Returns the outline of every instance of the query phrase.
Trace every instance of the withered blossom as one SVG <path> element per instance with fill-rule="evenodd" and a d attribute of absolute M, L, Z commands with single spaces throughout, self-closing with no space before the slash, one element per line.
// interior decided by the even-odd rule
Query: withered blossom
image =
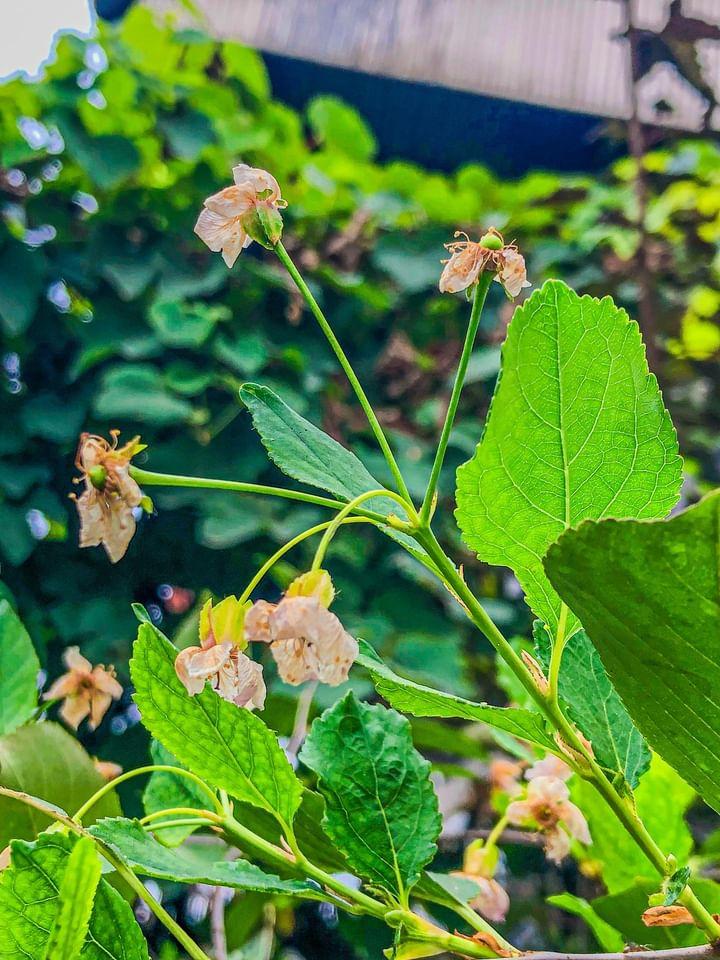
<path fill-rule="evenodd" d="M 221 252 L 227 266 L 232 267 L 243 249 L 247 248 L 253 240 L 266 244 L 276 244 L 282 234 L 282 220 L 278 211 L 286 206 L 276 179 L 267 171 L 244 164 L 238 164 L 233 169 L 234 184 L 207 198 L 194 228 L 196 235 L 214 252 Z"/>
<path fill-rule="evenodd" d="M 79 544 L 81 548 L 102 545 L 111 561 L 116 564 L 124 555 L 137 526 L 133 512 L 143 501 L 143 495 L 137 483 L 128 473 L 132 457 L 145 448 L 137 437 L 118 448 L 119 431 L 112 430 L 112 443 L 100 436 L 83 433 L 80 438 L 75 464 L 82 476 L 73 481 L 86 487 L 80 496 L 71 495 L 75 500 L 80 522 Z"/>
<path fill-rule="evenodd" d="M 592 842 L 587 822 L 579 808 L 569 800 L 569 789 L 564 781 L 552 776 L 539 776 L 530 780 L 525 799 L 515 800 L 509 804 L 506 814 L 510 823 L 525 827 L 535 825 L 544 838 L 546 855 L 557 864 L 569 853 L 571 837 L 588 846 Z"/>
<path fill-rule="evenodd" d="M 694 924 L 695 922 L 689 911 L 684 907 L 677 904 L 667 906 L 661 905 L 648 908 L 642 915 L 642 921 L 645 926 L 650 927 L 654 927 L 658 926 L 665 927 L 689 924 Z"/>
<path fill-rule="evenodd" d="M 503 757 L 497 757 L 492 759 L 489 765 L 489 778 L 491 787 L 512 797 L 521 792 L 522 788 L 519 779 L 523 770 L 523 763 Z"/>
<path fill-rule="evenodd" d="M 123 768 L 118 764 L 111 761 L 104 761 L 94 757 L 93 763 L 96 770 L 106 782 L 111 782 L 123 773 Z"/>
<path fill-rule="evenodd" d="M 515 243 L 505 244 L 503 237 L 495 228 L 491 228 L 478 242 L 470 240 L 467 234 L 457 231 L 453 242 L 444 245 L 450 254 L 449 260 L 442 261 L 444 266 L 439 283 L 440 292 L 456 293 L 467 289 L 478 282 L 481 272 L 486 269 L 492 269 L 496 271 L 494 279 L 502 284 L 508 296 L 513 299 L 519 295 L 521 290 L 531 285 L 527 278 L 524 258 L 519 252 Z"/>
<path fill-rule="evenodd" d="M 288 684 L 297 685 L 309 680 L 316 680 L 334 686 L 346 681 L 351 667 L 358 653 L 358 642 L 345 630 L 341 622 L 327 607 L 334 597 L 334 590 L 329 575 L 323 571 L 311 571 L 292 582 L 283 598 L 276 606 L 263 600 L 256 602 L 248 613 L 245 622 L 245 634 L 248 641 L 269 643 L 271 652 L 276 662 L 281 679 Z"/>
<path fill-rule="evenodd" d="M 79 647 L 70 647 L 63 653 L 63 661 L 68 671 L 57 679 L 44 694 L 44 700 L 63 700 L 60 710 L 60 716 L 70 726 L 77 729 L 84 718 L 89 717 L 89 725 L 92 730 L 99 725 L 113 700 L 118 700 L 124 690 L 116 678 L 114 668 L 100 665 L 94 667 L 79 651 Z"/>
<path fill-rule="evenodd" d="M 480 839 L 469 844 L 464 853 L 463 867 L 462 871 L 454 871 L 453 875 L 471 879 L 479 888 L 479 893 L 468 903 L 471 907 L 492 922 L 503 922 L 511 905 L 508 893 L 494 877 L 498 863 L 498 852 L 496 846 L 486 846 Z"/>
<path fill-rule="evenodd" d="M 266 692 L 261 666 L 241 651 L 247 646 L 244 630 L 244 618 L 251 604 L 242 604 L 234 597 L 228 597 L 215 606 L 208 600 L 201 613 L 199 630 L 201 645 L 187 647 L 178 653 L 175 663 L 176 673 L 190 695 L 195 696 L 203 690 L 207 682 L 223 699 L 250 710 L 264 708 Z"/>

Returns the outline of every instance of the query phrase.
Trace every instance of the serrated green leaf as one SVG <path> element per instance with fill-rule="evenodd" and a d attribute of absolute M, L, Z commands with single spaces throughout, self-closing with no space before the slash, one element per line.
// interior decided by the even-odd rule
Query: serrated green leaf
<path fill-rule="evenodd" d="M 146 815 L 171 808 L 182 807 L 203 810 L 208 807 L 208 796 L 186 776 L 178 776 L 166 771 L 154 771 L 148 781 L 143 794 L 143 804 Z M 163 844 L 170 847 L 178 845 L 194 832 L 195 827 L 188 825 L 167 828 L 161 832 L 160 837 Z M 182 766 L 172 753 L 157 740 L 153 740 L 150 749 L 153 763 L 166 766 Z"/>
<path fill-rule="evenodd" d="M 35 796 L 63 809 L 71 815 L 105 783 L 90 757 L 76 739 L 56 723 L 44 722 L 24 726 L 0 739 L 0 785 Z M 0 797 L 0 850 L 12 839 L 32 839 L 49 826 L 51 820 L 40 812 L 6 797 Z M 121 815 L 117 794 L 112 790 L 94 806 L 85 822 L 92 822 L 93 818 Z"/>
<path fill-rule="evenodd" d="M 70 853 L 58 892 L 59 906 L 45 949 L 45 960 L 78 960 L 87 934 L 97 888 L 100 881 L 102 868 L 94 843 L 88 837 L 80 837 Z"/>
<path fill-rule="evenodd" d="M 590 859 L 599 866 L 604 883 L 610 893 L 618 892 L 631 885 L 638 877 L 651 878 L 657 891 L 661 878 L 655 868 L 636 844 L 592 785 L 575 777 L 573 781 L 572 796 L 587 818 L 593 842 L 589 852 Z M 685 820 L 685 813 L 695 798 L 695 793 L 674 770 L 659 757 L 655 756 L 648 771 L 642 779 L 633 797 L 637 814 L 656 843 L 667 854 L 673 854 L 682 866 L 693 850 L 693 839 Z"/>
<path fill-rule="evenodd" d="M 562 605 L 541 564 L 545 552 L 564 530 L 584 520 L 608 517 L 660 518 L 676 503 L 682 477 L 675 432 L 653 375 L 649 374 L 638 326 L 608 298 L 581 297 L 560 281 L 549 281 L 514 313 L 502 352 L 502 367 L 484 434 L 472 459 L 458 469 L 456 517 L 466 543 L 486 562 L 513 568 L 525 592 L 530 606 L 555 637 Z M 579 626 L 572 613 L 566 623 L 567 636 Z"/>
<path fill-rule="evenodd" d="M 202 854 L 187 847 L 170 849 L 160 843 L 135 820 L 117 818 L 100 821 L 91 828 L 90 832 L 104 842 L 137 872 L 145 876 L 187 883 L 198 883 L 271 893 L 282 893 L 316 899 L 322 899 L 318 885 L 311 881 L 299 880 L 283 880 L 274 875 L 266 873 L 256 865 L 244 860 L 224 861 L 212 861 Z"/>
<path fill-rule="evenodd" d="M 546 901 L 551 905 L 564 910 L 585 920 L 603 951 L 617 953 L 622 952 L 625 946 L 625 942 L 621 933 L 599 915 L 591 904 L 586 900 L 568 893 L 563 893 L 549 896 Z"/>
<path fill-rule="evenodd" d="M 610 520 L 586 524 L 564 535 L 546 557 L 546 570 L 560 593 L 580 617 L 626 707 L 651 747 L 667 760 L 716 810 L 720 810 L 720 695 L 716 682 L 720 661 L 720 588 L 718 577 L 720 558 L 720 491 L 671 519 L 652 523 Z"/>
<path fill-rule="evenodd" d="M 663 905 L 670 906 L 676 903 L 687 886 L 691 873 L 690 867 L 686 866 L 674 872 L 668 879 L 665 886 L 664 894 Z"/>
<path fill-rule="evenodd" d="M 621 773 L 631 788 L 635 788 L 651 763 L 650 750 L 634 724 L 609 678 L 598 653 L 584 630 L 580 629 L 567 641 L 563 650 L 559 679 L 559 694 L 571 718 L 591 743 L 596 760 L 611 774 Z M 546 627 L 539 621 L 535 621 L 533 631 L 537 655 L 541 665 L 547 669 L 550 662 L 552 641 Z"/>
<path fill-rule="evenodd" d="M 16 840 L 11 843 L 12 864 L 0 874 L 0 960 L 45 960 L 46 945 L 61 908 L 59 892 L 74 843 L 73 839 L 57 832 L 43 834 L 33 843 Z M 106 880 L 100 878 L 88 925 L 88 934 L 80 956 L 82 960 L 148 960 L 147 944 L 128 904 Z"/>
<path fill-rule="evenodd" d="M 268 388 L 257 384 L 247 383 L 240 388 L 240 397 L 252 416 L 253 424 L 259 434 L 271 460 L 287 475 L 303 483 L 323 489 L 344 500 L 348 501 L 367 491 L 383 487 L 354 454 L 290 408 L 285 402 Z M 377 498 L 364 504 L 369 508 L 386 514 L 390 512 L 399 513 L 402 509 L 390 499 Z"/>
<path fill-rule="evenodd" d="M 0 735 L 10 733 L 30 719 L 37 705 L 37 679 L 40 665 L 31 640 L 21 621 L 6 599 L 1 599 L 0 604 Z"/>
<path fill-rule="evenodd" d="M 345 855 L 351 868 L 362 877 L 397 893 L 412 887 L 418 880 L 423 868 L 433 858 L 441 825 L 436 795 L 429 777 L 430 765 L 413 747 L 409 722 L 397 713 L 379 706 L 360 703 L 351 692 L 314 721 L 299 758 L 318 775 L 320 790 L 327 802 L 323 825 L 330 838 Z"/>
<path fill-rule="evenodd" d="M 213 785 L 244 801 L 267 810 L 290 822 L 301 801 L 302 788 L 274 734 L 257 716 L 224 700 L 208 687 L 197 696 L 190 697 L 176 675 L 174 661 L 178 651 L 152 624 L 140 624 L 130 666 L 135 692 L 134 696 L 146 728 L 190 770 Z"/>
<path fill-rule="evenodd" d="M 370 672 L 377 692 L 397 710 L 419 717 L 459 718 L 487 724 L 547 749 L 556 750 L 556 745 L 547 732 L 541 716 L 528 710 L 508 707 L 497 707 L 482 703 L 475 703 L 466 699 L 442 692 L 399 676 L 380 660 L 373 648 L 365 640 L 360 640 L 360 653 L 355 661 Z"/>

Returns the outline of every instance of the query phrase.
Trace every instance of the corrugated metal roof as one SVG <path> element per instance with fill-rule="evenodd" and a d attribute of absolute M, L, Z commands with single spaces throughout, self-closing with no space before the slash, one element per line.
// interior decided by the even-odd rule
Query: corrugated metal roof
<path fill-rule="evenodd" d="M 630 61 L 627 41 L 622 35 L 626 29 L 627 7 L 624 0 L 241 0 L 198 0 L 212 33 L 222 37 L 233 37 L 262 50 L 371 73 L 438 84 L 457 89 L 614 118 L 629 118 L 632 112 Z M 662 69 L 641 86 L 638 94 L 645 121 L 661 123 L 694 130 L 709 102 L 675 71 Z M 671 13 L 671 0 L 633 0 L 635 26 L 661 32 Z M 703 40 L 705 82 L 720 95 L 720 40 Z M 682 0 L 682 15 L 720 25 L 720 0 Z M 656 101 L 676 108 L 661 115 L 655 108 Z M 154 6 L 167 6 L 167 0 L 155 0 Z"/>

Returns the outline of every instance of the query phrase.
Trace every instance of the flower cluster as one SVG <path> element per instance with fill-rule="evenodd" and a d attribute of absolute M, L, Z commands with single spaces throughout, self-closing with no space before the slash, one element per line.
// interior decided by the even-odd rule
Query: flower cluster
<path fill-rule="evenodd" d="M 441 261 L 445 264 L 439 283 L 440 292 L 456 293 L 467 289 L 477 282 L 483 269 L 492 269 L 496 271 L 494 279 L 502 285 L 508 297 L 512 299 L 516 298 L 523 289 L 531 285 L 527 278 L 525 260 L 519 252 L 515 243 L 505 244 L 502 235 L 492 227 L 478 242 L 471 241 L 466 233 L 456 232 L 454 236 L 464 238 L 445 245 L 450 255 L 449 260 Z"/>
<path fill-rule="evenodd" d="M 112 430 L 112 443 L 102 437 L 85 433 L 80 437 L 75 464 L 82 476 L 73 481 L 86 485 L 83 493 L 75 499 L 80 521 L 79 547 L 103 546 L 111 562 L 117 563 L 124 555 L 137 527 L 133 511 L 143 503 L 143 495 L 137 483 L 129 474 L 131 458 L 146 447 L 135 437 L 123 446 L 118 448 L 119 431 Z"/>
<path fill-rule="evenodd" d="M 358 652 L 358 642 L 347 633 L 339 620 L 328 608 L 334 597 L 334 589 L 329 575 L 325 570 L 307 572 L 294 580 L 279 603 L 273 604 L 264 600 L 242 603 L 231 596 L 214 606 L 209 600 L 203 609 L 200 622 L 200 646 L 187 647 L 178 654 L 175 665 L 178 676 L 191 696 L 200 693 L 207 682 L 224 699 L 251 710 L 263 708 L 266 692 L 261 666 L 243 652 L 251 642 L 268 644 L 282 680 L 294 686 L 308 680 L 317 680 L 330 685 L 337 685 L 345 681 Z"/>

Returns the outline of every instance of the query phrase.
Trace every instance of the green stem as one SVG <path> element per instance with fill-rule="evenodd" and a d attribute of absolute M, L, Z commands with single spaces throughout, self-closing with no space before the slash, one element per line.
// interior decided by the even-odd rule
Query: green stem
<path fill-rule="evenodd" d="M 410 496 L 400 470 L 382 428 L 358 378 L 322 310 L 281 242 L 277 242 L 274 249 L 278 257 L 288 271 L 328 341 L 335 355 L 350 383 L 366 416 L 374 435 L 394 478 L 398 490 L 405 500 L 410 501 Z"/>
<path fill-rule="evenodd" d="M 430 521 L 440 475 L 453 426 L 469 363 L 472 353 L 487 293 L 493 278 L 493 273 L 485 271 L 481 275 L 475 290 L 470 319 L 445 418 L 428 485 L 420 511 L 421 524 L 425 525 Z"/>
<path fill-rule="evenodd" d="M 161 486 L 224 490 L 236 492 L 271 496 L 308 503 L 336 510 L 344 507 L 345 502 L 299 491 L 239 481 L 166 474 L 146 470 L 130 465 L 129 474 L 142 486 Z M 367 518 L 379 523 L 386 523 L 386 518 L 381 514 L 365 510 L 358 511 Z"/>
<path fill-rule="evenodd" d="M 153 896 L 149 892 L 143 883 L 123 861 L 108 847 L 94 836 L 93 838 L 101 849 L 103 856 L 115 869 L 128 885 L 175 938 L 192 960 L 211 960 L 208 956 L 179 925 Z"/>
<path fill-rule="evenodd" d="M 563 741 L 583 759 L 583 765 L 575 765 L 582 776 L 594 785 L 640 849 L 663 877 L 668 876 L 671 869 L 666 856 L 654 840 L 625 798 L 621 797 L 564 715 L 555 701 L 544 696 L 536 686 L 520 658 L 486 613 L 453 564 L 444 552 L 431 531 L 425 529 L 414 532 L 415 538 L 427 551 L 448 586 L 465 608 L 471 620 L 493 645 L 528 692 L 544 716 L 559 733 Z M 687 886 L 680 900 L 690 912 L 697 925 L 704 930 L 711 942 L 720 939 L 720 925 Z"/>
<path fill-rule="evenodd" d="M 417 515 L 413 506 L 396 493 L 382 489 L 367 491 L 359 495 L 345 505 L 328 525 L 318 546 L 312 563 L 311 570 L 318 570 L 321 566 L 327 550 L 331 541 L 350 513 L 367 500 L 380 496 L 390 497 L 400 504 L 404 511 L 415 519 Z"/>
<path fill-rule="evenodd" d="M 104 796 L 111 791 L 121 783 L 137 776 L 158 771 L 167 772 L 190 779 L 197 787 L 201 789 L 210 800 L 218 813 L 222 815 L 223 811 L 220 803 L 215 794 L 206 783 L 190 771 L 183 768 L 166 765 L 148 765 L 127 772 L 115 778 L 97 791 L 78 809 L 73 818 L 75 822 L 80 823 L 89 810 Z"/>
<path fill-rule="evenodd" d="M 155 811 L 147 815 L 140 820 L 141 826 L 149 826 L 154 830 L 153 822 L 169 815 L 190 815 L 217 823 L 219 823 L 221 818 L 218 814 L 214 814 L 210 811 L 197 808 L 187 807 L 173 807 Z"/>
<path fill-rule="evenodd" d="M 238 600 L 240 605 L 246 602 L 254 590 L 273 566 L 288 552 L 300 543 L 316 534 L 327 530 L 335 523 L 336 519 L 318 524 L 300 533 L 278 549 L 273 555 L 266 560 L 248 584 Z M 355 523 L 375 523 L 375 521 L 369 520 L 364 517 L 345 517 L 342 522 L 346 524 Z"/>
<path fill-rule="evenodd" d="M 562 656 L 567 639 L 566 631 L 568 612 L 568 608 L 566 604 L 562 602 L 559 616 L 557 632 L 552 645 L 552 649 L 548 673 L 548 685 L 549 689 L 548 696 L 557 706 L 559 702 L 559 679 Z"/>
<path fill-rule="evenodd" d="M 154 833 L 166 829 L 174 827 L 187 826 L 213 826 L 217 825 L 216 821 L 198 817 L 178 818 L 151 824 L 149 829 Z"/>

